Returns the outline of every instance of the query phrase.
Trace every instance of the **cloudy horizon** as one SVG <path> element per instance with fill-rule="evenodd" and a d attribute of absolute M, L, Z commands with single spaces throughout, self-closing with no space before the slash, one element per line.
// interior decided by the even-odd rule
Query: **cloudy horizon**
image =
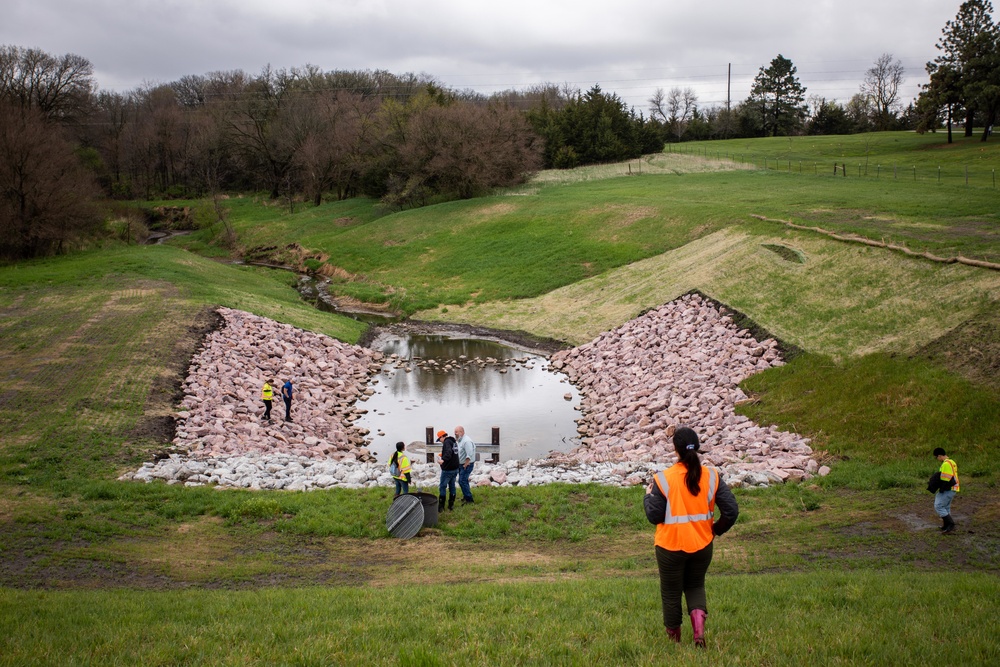
<path fill-rule="evenodd" d="M 754 75 L 780 53 L 794 62 L 807 93 L 843 103 L 858 92 L 866 71 L 882 53 L 890 53 L 906 68 L 900 102 L 908 104 L 927 80 L 924 64 L 935 57 L 942 28 L 957 13 L 961 1 L 921 0 L 872 2 L 857 0 L 801 2 L 762 0 L 753 4 L 728 0 L 714 3 L 711 13 L 702 4 L 669 2 L 657 7 L 633 0 L 623 0 L 614 6 L 582 0 L 512 0 L 501 5 L 450 0 L 286 0 L 280 4 L 256 0 L 173 0 L 124 2 L 120 0 L 11 0 L 0 28 L 0 44 L 39 48 L 54 55 L 76 53 L 92 62 L 100 89 L 126 91 L 147 84 L 169 83 L 187 75 L 239 69 L 255 75 L 268 65 L 279 70 L 311 64 L 325 71 L 375 69 L 428 75 L 450 88 L 487 94 L 548 83 L 584 90 L 596 84 L 642 112 L 656 89 L 693 88 L 700 108 L 726 105 L 728 68 L 732 66 L 731 97 L 733 105 L 747 98 Z"/>

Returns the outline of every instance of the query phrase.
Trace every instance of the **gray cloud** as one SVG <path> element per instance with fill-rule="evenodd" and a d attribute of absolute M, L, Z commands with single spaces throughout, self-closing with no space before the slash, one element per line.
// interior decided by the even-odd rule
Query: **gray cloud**
<path fill-rule="evenodd" d="M 123 90 L 148 82 L 168 82 L 185 75 L 235 68 L 255 73 L 268 64 L 278 68 L 312 64 L 324 69 L 380 69 L 431 74 L 447 85 L 486 92 L 548 82 L 586 89 L 597 82 L 641 110 L 656 87 L 693 87 L 703 106 L 725 102 L 727 65 L 733 64 L 732 100 L 745 99 L 754 74 L 780 52 L 793 61 L 809 93 L 843 101 L 858 90 L 866 68 L 884 51 L 900 59 L 908 71 L 904 97 L 912 98 L 926 78 L 922 65 L 936 55 L 934 46 L 946 21 L 954 17 L 960 3 L 937 0 L 780 0 L 693 2 L 518 0 L 485 3 L 478 0 L 87 0 L 10 0 L 0 27 L 0 43 L 38 47 L 55 54 L 74 52 L 93 62 L 100 87 Z"/>

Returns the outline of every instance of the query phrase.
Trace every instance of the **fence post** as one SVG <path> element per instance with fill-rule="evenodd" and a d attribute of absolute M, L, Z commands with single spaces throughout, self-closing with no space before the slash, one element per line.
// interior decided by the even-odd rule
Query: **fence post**
<path fill-rule="evenodd" d="M 433 445 L 434 441 L 434 430 L 432 426 L 430 426 L 425 428 L 425 444 L 428 446 Z M 426 463 L 434 463 L 434 455 L 429 449 L 426 453 Z"/>
<path fill-rule="evenodd" d="M 916 181 L 916 168 L 917 167 L 913 166 L 913 173 L 914 181 Z"/>
<path fill-rule="evenodd" d="M 491 433 L 491 444 L 497 447 L 497 451 L 492 454 L 492 463 L 498 463 L 499 461 L 500 432 L 500 427 L 494 426 Z"/>
<path fill-rule="evenodd" d="M 939 184 L 941 180 L 941 167 L 939 166 L 937 170 L 938 177 L 937 180 Z"/>

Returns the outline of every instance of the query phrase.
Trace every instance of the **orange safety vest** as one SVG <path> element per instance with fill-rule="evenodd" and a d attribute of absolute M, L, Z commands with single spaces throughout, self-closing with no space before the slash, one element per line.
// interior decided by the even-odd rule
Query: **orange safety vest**
<path fill-rule="evenodd" d="M 693 497 L 684 481 L 688 466 L 678 463 L 659 473 L 654 478 L 661 492 L 666 499 L 666 508 L 664 520 L 656 526 L 655 545 L 667 550 L 694 553 L 704 548 L 712 542 L 715 504 L 715 496 L 718 486 L 718 472 L 715 468 L 703 466 L 699 495 Z"/>

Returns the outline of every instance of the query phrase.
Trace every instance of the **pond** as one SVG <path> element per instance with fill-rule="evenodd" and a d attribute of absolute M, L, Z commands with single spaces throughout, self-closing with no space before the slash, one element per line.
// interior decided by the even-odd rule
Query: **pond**
<path fill-rule="evenodd" d="M 397 441 L 424 443 L 427 426 L 454 435 L 454 428 L 460 424 L 477 444 L 490 444 L 493 427 L 499 427 L 501 460 L 542 458 L 552 450 L 566 451 L 581 444 L 576 428 L 580 395 L 563 374 L 548 370 L 547 359 L 541 351 L 509 345 L 499 340 L 477 338 L 460 331 L 426 332 L 432 325 L 422 325 L 419 332 L 412 331 L 404 323 L 383 329 L 370 346 L 388 355 L 382 372 L 373 378 L 374 395 L 358 405 L 368 411 L 355 424 L 369 430 L 370 449 L 382 462 L 389 459 Z M 424 461 L 423 456 L 415 456 L 414 461 Z M 489 455 L 481 454 L 481 460 L 489 460 Z"/>

